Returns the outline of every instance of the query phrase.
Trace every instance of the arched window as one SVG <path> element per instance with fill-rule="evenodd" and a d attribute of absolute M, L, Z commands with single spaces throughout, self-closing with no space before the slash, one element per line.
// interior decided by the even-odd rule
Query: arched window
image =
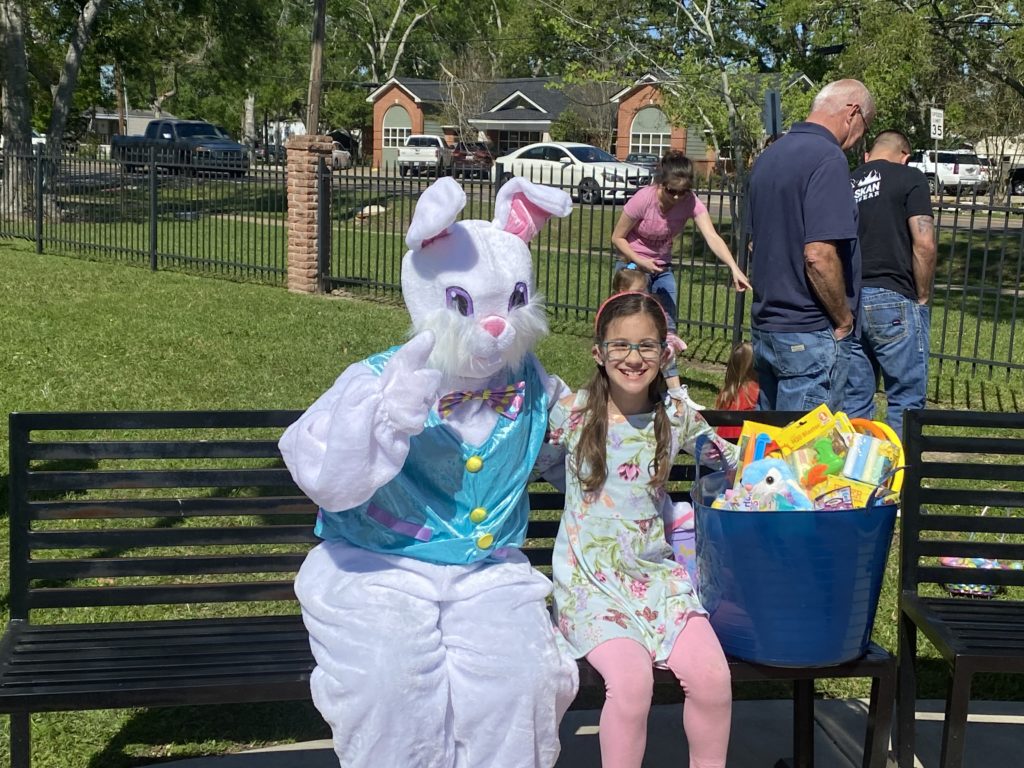
<path fill-rule="evenodd" d="M 406 138 L 412 133 L 412 120 L 406 109 L 397 104 L 390 107 L 384 115 L 382 127 L 382 164 L 385 165 L 396 162 L 397 158 L 398 148 L 404 145 Z"/>
<path fill-rule="evenodd" d="M 631 127 L 629 152 L 634 153 L 652 153 L 660 156 L 670 147 L 671 137 L 671 126 L 663 111 L 659 107 L 650 106 L 642 109 L 634 116 Z"/>

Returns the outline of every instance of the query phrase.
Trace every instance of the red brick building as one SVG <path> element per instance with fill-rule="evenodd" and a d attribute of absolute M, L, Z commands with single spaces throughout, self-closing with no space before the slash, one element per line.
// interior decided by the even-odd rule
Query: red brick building
<path fill-rule="evenodd" d="M 551 140 L 550 127 L 568 110 L 573 110 L 597 126 L 605 125 L 610 139 L 605 147 L 621 160 L 633 151 L 660 154 L 669 147 L 684 150 L 701 169 L 713 165 L 715 158 L 705 143 L 702 129 L 671 125 L 661 106 L 661 94 L 657 79 L 648 76 L 617 92 L 595 98 L 596 88 L 561 84 L 557 78 L 511 78 L 496 81 L 475 97 L 462 99 L 463 121 L 478 133 L 469 139 L 487 141 L 497 156 L 527 144 Z M 372 165 L 377 168 L 392 165 L 407 135 L 422 133 L 446 136 L 451 144 L 457 139 L 458 127 L 449 123 L 458 92 L 438 81 L 407 78 L 392 78 L 372 91 L 366 100 L 373 104 Z"/>

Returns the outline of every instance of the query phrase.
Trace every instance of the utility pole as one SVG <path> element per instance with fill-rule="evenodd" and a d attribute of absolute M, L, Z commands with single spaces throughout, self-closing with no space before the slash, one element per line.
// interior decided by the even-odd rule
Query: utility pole
<path fill-rule="evenodd" d="M 325 35 L 325 22 L 326 0 L 315 0 L 314 19 L 312 38 L 312 44 L 310 78 L 307 107 L 306 129 L 308 134 L 314 135 L 319 132 L 319 111 L 322 83 L 322 59 L 323 43 Z"/>

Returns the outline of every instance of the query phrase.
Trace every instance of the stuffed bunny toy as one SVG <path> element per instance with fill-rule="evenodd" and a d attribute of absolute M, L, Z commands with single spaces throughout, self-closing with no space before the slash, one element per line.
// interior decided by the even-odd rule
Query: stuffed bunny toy
<path fill-rule="evenodd" d="M 443 177 L 423 192 L 408 231 L 402 273 L 403 294 L 413 323 L 410 341 L 350 366 L 280 439 L 281 452 L 296 483 L 320 508 L 315 531 L 324 541 L 308 554 L 295 583 L 316 664 L 310 681 L 314 702 L 331 726 L 336 753 L 345 767 L 414 766 L 425 768 L 550 768 L 558 757 L 558 723 L 577 691 L 577 663 L 560 649 L 545 602 L 552 585 L 521 553 L 529 509 L 526 487 L 544 439 L 549 409 L 566 390 L 560 379 L 547 375 L 531 350 L 547 330 L 543 306 L 534 291 L 529 243 L 550 215 L 567 216 L 572 204 L 565 192 L 516 178 L 504 184 L 497 196 L 494 221 L 455 221 L 467 198 L 457 182 Z"/>

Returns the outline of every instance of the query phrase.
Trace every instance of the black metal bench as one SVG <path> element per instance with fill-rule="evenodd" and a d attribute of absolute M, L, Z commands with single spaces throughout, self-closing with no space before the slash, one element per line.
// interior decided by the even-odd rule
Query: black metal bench
<path fill-rule="evenodd" d="M 275 445 L 281 431 L 299 415 L 297 411 L 248 411 L 240 412 L 187 412 L 11 414 L 10 424 L 11 619 L 0 643 L 0 712 L 11 713 L 11 765 L 26 768 L 30 765 L 29 713 L 124 707 L 307 700 L 312 659 L 292 588 L 293 577 L 311 545 L 314 506 L 293 484 Z M 731 661 L 734 681 L 794 681 L 794 765 L 812 767 L 814 682 L 815 678 L 872 677 L 864 767 L 883 768 L 886 758 L 895 688 L 895 660 L 875 645 L 863 659 L 834 667 L 789 669 Z M 563 496 L 533 488 L 527 555 L 539 568 L 549 567 Z M 603 696 L 603 680 L 583 662 L 578 707 L 598 706 Z M 668 672 L 657 674 L 658 695 L 682 699 L 678 684 Z M 677 465 L 672 473 L 678 495 L 693 478 L 693 466 Z M 711 413 L 711 423 L 741 420 L 743 414 Z"/>
<path fill-rule="evenodd" d="M 899 672 L 895 742 L 901 768 L 914 766 L 918 630 L 933 644 L 950 669 L 940 759 L 941 768 L 957 768 L 963 764 L 965 730 L 974 673 L 1024 673 L 1024 601 L 1017 599 L 984 599 L 946 594 L 941 585 L 952 583 L 1024 588 L 1024 571 L 941 567 L 936 557 L 977 557 L 1010 561 L 1024 559 L 1024 475 L 1024 414 L 922 410 L 905 413 L 904 440 L 907 468 L 902 501 L 900 572 Z"/>

